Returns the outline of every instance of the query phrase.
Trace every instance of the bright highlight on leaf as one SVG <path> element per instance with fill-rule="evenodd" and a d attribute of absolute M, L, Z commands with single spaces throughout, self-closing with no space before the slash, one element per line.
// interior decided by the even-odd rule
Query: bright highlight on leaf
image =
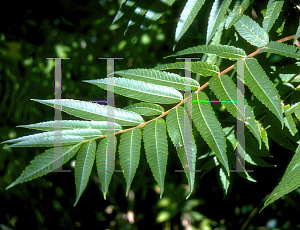
<path fill-rule="evenodd" d="M 205 62 L 199 61 L 195 62 L 190 62 L 191 66 L 190 72 L 197 73 L 205 77 L 212 76 L 216 76 L 218 75 L 220 71 L 218 67 L 215 65 L 210 64 Z M 155 67 L 155 69 L 159 70 L 176 69 L 186 69 L 185 62 L 175 62 L 177 63 L 173 63 L 163 64 Z M 194 83 L 195 80 L 192 79 L 193 84 L 197 86 L 196 87 L 192 85 L 192 90 L 196 90 L 199 86 L 199 84 L 198 82 Z"/>
<path fill-rule="evenodd" d="M 82 101 L 76 100 L 65 99 L 59 100 L 43 100 L 31 99 L 33 100 L 52 107 L 56 104 L 56 105 L 61 106 L 62 110 L 67 113 L 84 119 L 96 121 L 107 121 L 107 107 L 103 105 L 100 105 L 96 103 Z M 115 122 L 121 125 L 127 126 L 131 126 L 138 125 L 144 122 L 142 117 L 136 113 L 124 110 L 118 108 L 114 108 L 114 114 Z"/>
<path fill-rule="evenodd" d="M 159 105 L 151 103 L 140 102 L 142 103 L 137 103 L 124 107 L 123 109 L 130 111 L 132 111 L 141 115 L 150 116 L 163 114 L 162 113 L 165 111 L 163 107 Z"/>
<path fill-rule="evenodd" d="M 106 129 L 113 130 L 113 128 L 115 132 L 119 132 L 122 128 L 119 124 L 115 123 L 113 125 L 110 123 L 105 122 L 107 121 L 90 121 L 70 120 L 62 120 L 63 121 L 60 121 L 62 130 L 79 129 L 96 129 L 104 133 L 108 130 Z M 45 131 L 54 131 L 56 122 L 54 121 L 50 121 L 46 122 L 42 122 L 34 124 L 26 125 L 20 125 L 16 127 L 19 127 L 33 129 Z"/>
<path fill-rule="evenodd" d="M 126 79 L 127 78 L 114 78 L 115 84 L 114 83 L 115 93 L 128 97 L 148 102 L 151 102 L 163 104 L 172 104 L 180 102 L 183 98 L 181 93 L 173 88 L 165 86 L 148 83 L 142 81 Z M 84 81 L 96 85 L 99 87 L 106 90 L 107 88 L 107 78 L 103 79 L 93 80 Z"/>
<path fill-rule="evenodd" d="M 186 78 L 180 76 L 180 75 L 163 71 L 156 70 L 150 69 L 134 69 L 132 70 L 126 70 L 116 71 L 115 74 L 117 74 L 126 78 L 137 80 L 164 86 L 171 87 L 172 87 L 179 90 L 185 90 Z M 190 79 L 192 89 L 195 90 L 199 87 L 199 83 L 193 79 Z"/>
<path fill-rule="evenodd" d="M 221 45 L 198 45 L 200 46 L 196 46 L 185 49 L 177 52 L 177 53 L 170 55 L 166 57 L 165 58 L 185 55 L 203 53 L 208 54 L 215 54 L 220 57 L 232 60 L 241 59 L 239 58 L 244 58 L 246 55 L 245 51 L 239 48 L 233 47 L 235 46 Z"/>
<path fill-rule="evenodd" d="M 93 129 L 76 129 L 72 130 L 64 130 L 61 132 L 48 132 L 36 134 L 31 135 L 5 141 L 5 142 L 2 143 L 15 143 L 7 147 L 48 147 L 63 146 L 70 145 L 93 139 L 98 138 L 102 135 L 101 131 Z"/>

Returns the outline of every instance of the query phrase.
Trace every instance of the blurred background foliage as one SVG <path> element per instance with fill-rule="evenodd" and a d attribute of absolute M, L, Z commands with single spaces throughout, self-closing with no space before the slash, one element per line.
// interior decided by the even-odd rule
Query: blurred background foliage
<path fill-rule="evenodd" d="M 125 197 L 125 181 L 122 174 L 114 173 L 109 189 L 108 199 L 104 201 L 95 167 L 90 181 L 78 205 L 73 207 L 75 196 L 74 172 L 71 161 L 62 167 L 72 173 L 54 173 L 17 186 L 7 191 L 6 187 L 17 178 L 33 158 L 45 150 L 41 148 L 28 148 L 0 149 L 0 229 L 87 229 L 91 228 L 106 229 L 197 229 L 205 230 L 218 229 L 293 229 L 300 224 L 298 217 L 300 213 L 299 189 L 285 196 L 258 214 L 266 195 L 271 192 L 280 179 L 291 156 L 287 150 L 274 144 L 271 148 L 271 154 L 275 157 L 269 162 L 279 167 L 267 168 L 248 168 L 256 170 L 251 174 L 257 183 L 248 182 L 232 173 L 232 182 L 228 196 L 224 198 L 220 182 L 216 180 L 216 171 L 212 171 L 200 179 L 200 175 L 196 175 L 195 189 L 190 199 L 185 201 L 188 189 L 185 175 L 173 172 L 181 167 L 176 153 L 169 142 L 170 152 L 167 169 L 165 191 L 162 199 L 159 199 L 159 189 L 155 182 L 142 151 L 139 166 L 128 197 Z M 52 57 L 72 57 L 62 61 L 62 98 L 84 100 L 104 100 L 106 96 L 105 91 L 91 85 L 83 83 L 82 80 L 106 77 L 106 60 L 98 60 L 98 57 L 120 57 L 124 59 L 115 61 L 115 70 L 134 68 L 149 68 L 167 61 L 162 58 L 172 53 L 176 23 L 186 1 L 177 1 L 166 13 L 137 39 L 138 26 L 134 26 L 124 33 L 130 15 L 126 15 L 110 28 L 121 1 L 97 0 L 72 0 L 61 1 L 55 0 L 50 3 L 7 2 L 10 15 L 3 14 L 1 20 L 9 23 L 2 24 L 0 34 L 0 90 L 1 100 L 0 141 L 20 136 L 32 134 L 37 132 L 14 127 L 21 125 L 53 120 L 54 116 L 53 109 L 34 102 L 29 99 L 54 99 L 54 61 L 45 58 Z M 177 46 L 177 50 L 204 43 L 209 12 L 213 1 L 207 1 L 197 18 Z M 276 21 L 278 30 L 271 31 L 271 35 L 276 39 L 293 34 L 295 30 L 292 3 L 286 0 L 283 15 Z M 224 31 L 224 43 L 242 47 L 249 53 L 254 48 L 228 31 Z M 251 11 L 257 14 L 258 22 L 262 17 L 261 10 L 265 8 L 265 1 L 256 1 Z M 283 61 L 276 54 L 267 60 L 262 54 L 259 60 L 262 65 Z M 116 94 L 116 106 L 121 108 L 134 102 Z M 199 152 L 209 149 L 195 131 Z M 229 62 L 220 63 L 220 69 L 228 68 Z M 221 108 L 217 115 L 221 119 L 224 115 Z M 63 114 L 63 119 L 72 119 L 70 115 Z M 120 166 L 116 160 L 116 170 Z"/>

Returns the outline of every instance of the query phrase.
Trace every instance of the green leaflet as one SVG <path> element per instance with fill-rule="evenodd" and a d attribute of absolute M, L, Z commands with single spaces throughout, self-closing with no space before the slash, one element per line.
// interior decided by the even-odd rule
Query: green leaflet
<path fill-rule="evenodd" d="M 300 102 L 299 102 L 295 104 L 294 104 L 288 109 L 285 111 L 285 114 L 286 116 L 291 114 L 300 109 Z"/>
<path fill-rule="evenodd" d="M 277 54 L 288 57 L 299 59 L 300 57 L 300 49 L 296 47 L 282 43 L 272 41 L 266 45 L 266 47 L 260 51 L 260 53 L 264 52 L 268 52 Z"/>
<path fill-rule="evenodd" d="M 190 71 L 194 73 L 197 73 L 205 77 L 212 76 L 216 76 L 218 75 L 220 71 L 218 67 L 215 65 L 210 64 L 205 62 L 199 61 L 195 62 L 191 62 L 191 67 Z M 155 69 L 161 70 L 172 69 L 186 69 L 185 64 L 185 62 L 178 62 L 174 63 L 169 63 L 160 65 L 155 67 Z"/>
<path fill-rule="evenodd" d="M 181 13 L 176 29 L 175 38 L 175 43 L 173 47 L 173 51 L 175 48 L 175 46 L 176 44 L 187 30 L 193 21 L 200 10 L 202 6 L 205 2 L 205 0 L 188 0 L 182 12 Z"/>
<path fill-rule="evenodd" d="M 72 130 L 63 130 L 60 136 L 60 132 L 55 131 L 53 132 L 48 132 L 35 134 L 27 136 L 20 137 L 15 139 L 8 140 L 1 143 L 15 143 L 6 147 L 6 148 L 11 147 L 49 147 L 58 146 L 62 145 L 63 146 L 75 144 L 81 142 L 92 139 L 98 138 L 102 135 L 101 131 L 93 129 L 76 129 Z"/>
<path fill-rule="evenodd" d="M 228 152 L 229 166 L 235 169 L 239 176 L 252 182 L 256 182 L 256 180 L 251 177 L 248 173 L 246 167 L 245 169 L 244 159 L 242 163 L 241 161 L 241 157 L 237 157 L 237 156 L 234 150 L 229 148 Z M 239 165 L 239 167 L 237 170 L 237 165 Z M 229 137 L 228 139 L 230 139 Z M 247 144 L 247 141 L 246 142 Z"/>
<path fill-rule="evenodd" d="M 149 8 L 140 27 L 140 30 L 144 31 L 145 30 L 148 28 L 151 23 L 157 21 L 166 11 L 169 7 L 173 5 L 173 3 L 177 0 L 155 0 L 151 6 L 150 10 Z"/>
<path fill-rule="evenodd" d="M 176 89 L 184 91 L 185 90 L 186 78 L 180 76 L 180 75 L 152 69 L 133 69 L 129 70 L 125 70 L 117 71 L 114 73 L 117 74 L 126 78 L 137 80 L 164 86 L 172 87 Z M 190 78 L 192 90 L 196 90 L 199 86 L 199 83 L 195 80 Z"/>
<path fill-rule="evenodd" d="M 247 145 L 245 146 L 244 145 L 245 149 L 244 150 L 240 144 L 238 148 L 237 146 L 238 142 L 236 138 L 236 134 L 234 131 L 236 127 L 234 126 L 230 127 L 227 127 L 223 128 L 223 130 L 227 138 L 231 144 L 233 148 L 233 150 L 236 150 L 237 147 L 241 153 L 242 151 L 244 155 L 243 154 L 244 161 L 245 161 L 253 165 L 255 165 L 265 167 L 272 167 L 274 166 L 266 162 L 259 156 L 255 155 L 252 151 L 245 147 L 251 145 L 251 144 L 248 143 L 249 139 L 247 138 L 249 135 L 245 136 L 245 141 Z M 260 151 L 257 147 L 256 152 L 260 152 Z"/>
<path fill-rule="evenodd" d="M 222 185 L 222 189 L 224 194 L 224 198 L 226 197 L 230 183 L 230 178 L 226 172 L 226 169 L 222 166 L 224 165 L 220 165 L 218 171 L 219 169 L 219 174 L 220 178 L 219 176 Z"/>
<path fill-rule="evenodd" d="M 143 136 L 146 156 L 153 175 L 158 184 L 160 188 L 160 196 L 161 198 L 164 190 L 164 182 L 166 171 L 167 160 L 168 154 L 168 147 L 166 131 L 166 125 L 164 120 L 160 118 L 152 121 L 146 124 L 143 131 Z"/>
<path fill-rule="evenodd" d="M 236 118 L 244 118 L 247 128 L 251 131 L 258 141 L 261 147 L 261 141 L 259 125 L 255 119 L 254 114 L 252 108 L 248 104 L 245 99 L 244 109 L 240 110 L 236 103 L 237 99 L 237 92 L 240 98 L 244 98 L 241 92 L 236 86 L 232 79 L 226 75 L 222 75 L 218 77 L 214 77 L 209 80 L 209 85 L 212 90 L 217 97 L 226 108 L 231 115 Z M 245 116 L 243 115 L 245 111 Z"/>
<path fill-rule="evenodd" d="M 54 107 L 56 101 L 56 105 L 61 105 L 63 111 L 67 113 L 84 119 L 96 121 L 107 121 L 107 106 L 96 104 L 98 103 L 87 102 L 83 101 L 66 99 L 56 100 L 43 100 L 31 99 L 35 101 L 49 106 Z M 114 107 L 114 116 L 115 122 L 121 125 L 127 126 L 131 126 L 138 125 L 144 122 L 143 118 L 139 114 Z"/>
<path fill-rule="evenodd" d="M 300 122 L 300 109 L 296 111 L 295 110 L 295 115 Z"/>
<path fill-rule="evenodd" d="M 226 140 L 220 124 L 210 104 L 209 99 L 204 92 L 193 93 L 193 104 L 192 106 L 193 116 L 192 118 L 195 125 L 203 138 L 215 154 L 226 170 L 229 176 L 229 168 L 228 161 L 226 153 Z"/>
<path fill-rule="evenodd" d="M 116 133 L 117 132 L 121 130 L 123 128 L 118 124 L 116 123 L 115 122 L 113 126 L 111 123 L 107 123 L 106 121 L 90 121 L 70 120 L 62 120 L 61 123 L 62 130 L 79 129 L 96 129 L 104 133 L 109 129 L 114 129 Z M 26 125 L 20 125 L 16 127 L 19 127 L 33 129 L 35 129 L 45 131 L 54 131 L 55 125 L 55 121 L 49 121 L 47 122 L 42 122 L 34 124 Z"/>
<path fill-rule="evenodd" d="M 217 30 L 220 24 L 223 20 L 227 11 L 228 8 L 232 0 L 222 0 L 224 1 L 219 0 L 215 0 L 210 13 L 208 24 L 207 34 L 206 45 L 208 44 L 213 36 Z"/>
<path fill-rule="evenodd" d="M 251 91 L 271 112 L 275 114 L 283 126 L 284 125 L 280 97 L 276 89 L 271 82 L 262 68 L 259 64 L 256 59 L 252 58 L 246 58 L 245 61 L 245 65 L 244 69 L 245 71 L 245 82 Z"/>
<path fill-rule="evenodd" d="M 150 7 L 152 2 L 153 1 L 142 0 L 141 1 L 137 1 L 137 4 L 134 10 L 131 14 L 131 17 L 124 32 L 124 36 L 130 27 L 132 27 L 136 22 L 141 21 L 144 16 Z"/>
<path fill-rule="evenodd" d="M 296 125 L 293 120 L 293 118 L 291 114 L 286 114 L 286 117 L 284 117 L 285 126 L 287 127 L 292 136 L 295 136 L 298 132 Z M 290 105 L 286 105 L 285 107 L 284 105 L 284 111 L 286 111 L 290 109 Z M 298 105 L 300 109 L 300 102 L 299 101 Z M 297 110 L 296 108 L 295 112 Z"/>
<path fill-rule="evenodd" d="M 218 160 L 217 161 L 217 157 L 211 157 L 207 162 L 200 167 L 202 173 L 201 174 L 199 179 L 200 179 L 210 171 L 214 168 L 220 164 Z M 214 155 L 215 155 L 212 151 L 211 153 Z"/>
<path fill-rule="evenodd" d="M 186 120 L 185 116 L 184 108 L 180 106 L 172 109 L 168 114 L 166 118 L 167 128 L 170 137 L 173 143 L 177 148 L 177 153 L 181 162 L 189 184 L 190 192 L 187 198 L 191 195 L 194 187 L 195 173 L 195 169 L 196 155 L 197 151 L 195 141 L 192 132 L 191 124 L 189 122 L 185 124 L 185 120 Z"/>
<path fill-rule="evenodd" d="M 262 140 L 264 143 L 267 150 L 269 151 L 269 145 L 267 133 L 265 129 L 265 128 L 260 125 L 260 131 Z"/>
<path fill-rule="evenodd" d="M 221 40 L 221 36 L 222 36 L 225 23 L 225 21 L 223 21 L 219 26 L 216 32 L 210 42 L 209 45 L 220 45 Z M 222 59 L 220 58 L 215 54 L 204 54 L 201 60 L 206 62 L 210 64 L 214 64 L 215 65 L 217 63 L 217 66 L 220 66 Z M 218 63 L 216 62 L 218 61 Z M 205 57 L 206 56 L 208 57 Z"/>
<path fill-rule="evenodd" d="M 229 29 L 235 22 L 241 18 L 245 10 L 250 6 L 253 1 L 254 0 L 245 0 L 239 5 L 235 5 L 235 6 L 233 10 L 228 16 L 226 20 L 225 27 L 227 29 Z M 236 1 L 236 3 L 240 3 L 240 1 Z"/>
<path fill-rule="evenodd" d="M 265 125 L 263 126 L 267 127 L 270 126 L 268 129 L 268 136 L 270 137 L 276 142 L 285 148 L 290 150 L 295 151 L 295 147 L 294 146 L 289 139 L 289 132 L 287 128 L 285 126 L 282 130 L 282 127 L 280 127 L 280 124 L 273 114 L 269 113 L 267 113 L 264 119 Z"/>
<path fill-rule="evenodd" d="M 235 23 L 234 26 L 237 31 L 246 41 L 255 46 L 261 47 L 266 45 L 269 41 L 269 39 L 268 35 L 254 20 L 249 17 L 245 15 L 243 15 L 240 20 Z"/>
<path fill-rule="evenodd" d="M 54 148 L 48 149 L 43 153 L 35 157 L 26 168 L 22 173 L 13 183 L 9 185 L 6 189 L 8 189 L 18 184 L 43 176 L 60 167 L 71 159 L 78 151 L 82 144 L 83 143 L 79 143 L 71 146 L 65 146 L 61 148 L 62 150 L 60 155 L 59 156 L 55 155 L 55 153 Z"/>
<path fill-rule="evenodd" d="M 271 203 L 272 203 L 284 195 L 289 193 L 294 190 L 300 186 L 300 163 L 299 165 L 300 159 L 300 146 L 299 144 L 295 154 L 289 164 L 282 178 L 282 179 L 276 187 L 272 192 L 269 197 L 264 204 L 264 207 L 259 211 L 261 211 L 267 206 Z"/>
<path fill-rule="evenodd" d="M 115 153 L 117 142 L 117 138 L 113 135 L 102 139 L 99 143 L 98 147 L 96 151 L 96 162 L 98 174 L 99 179 L 102 185 L 102 188 L 104 199 L 106 199 L 106 194 L 107 194 L 110 181 L 115 168 Z"/>
<path fill-rule="evenodd" d="M 165 57 L 165 58 L 185 55 L 202 53 L 209 54 L 215 54 L 220 57 L 232 60 L 243 58 L 247 56 L 244 50 L 233 46 L 223 45 L 198 45 L 200 46 L 196 46 L 192 47 L 179 51 L 174 54 Z"/>
<path fill-rule="evenodd" d="M 293 43 L 294 44 L 295 44 L 297 40 L 300 36 L 300 23 L 299 21 L 299 25 L 297 29 Z"/>
<path fill-rule="evenodd" d="M 122 0 L 122 1 L 119 8 L 118 12 L 117 12 L 113 21 L 111 25 L 112 28 L 112 25 L 124 15 L 128 10 L 132 8 L 135 3 L 135 1 L 131 0 Z"/>
<path fill-rule="evenodd" d="M 115 84 L 114 83 L 115 93 L 131 98 L 137 99 L 142 101 L 158 103 L 163 104 L 168 104 L 179 103 L 183 98 L 181 93 L 173 88 L 165 86 L 148 83 L 142 81 L 132 80 L 124 78 L 114 78 Z M 94 84 L 103 89 L 107 90 L 107 78 L 103 79 L 83 81 L 89 83 Z"/>
<path fill-rule="evenodd" d="M 279 15 L 281 10 L 283 6 L 284 1 L 270 0 L 269 1 L 267 6 L 267 10 L 264 16 L 263 25 L 263 29 L 268 33 L 274 24 Z"/>
<path fill-rule="evenodd" d="M 130 111 L 132 111 L 141 115 L 150 116 L 156 115 L 160 115 L 165 111 L 163 107 L 159 105 L 151 103 L 140 102 L 142 103 L 137 103 L 124 107 L 123 109 Z"/>
<path fill-rule="evenodd" d="M 119 152 L 120 162 L 126 182 L 126 196 L 127 196 L 133 179 L 136 172 L 136 170 L 138 166 L 140 157 L 141 141 L 142 136 L 141 135 L 141 130 L 138 128 L 134 128 L 122 134 L 121 137 L 119 147 Z"/>
<path fill-rule="evenodd" d="M 80 149 L 77 156 L 75 167 L 75 174 L 76 194 L 76 199 L 74 205 L 75 206 L 78 202 L 81 196 L 87 185 L 92 168 L 94 163 L 96 147 L 96 142 L 95 140 L 91 140 L 91 141 L 84 143 Z"/>

